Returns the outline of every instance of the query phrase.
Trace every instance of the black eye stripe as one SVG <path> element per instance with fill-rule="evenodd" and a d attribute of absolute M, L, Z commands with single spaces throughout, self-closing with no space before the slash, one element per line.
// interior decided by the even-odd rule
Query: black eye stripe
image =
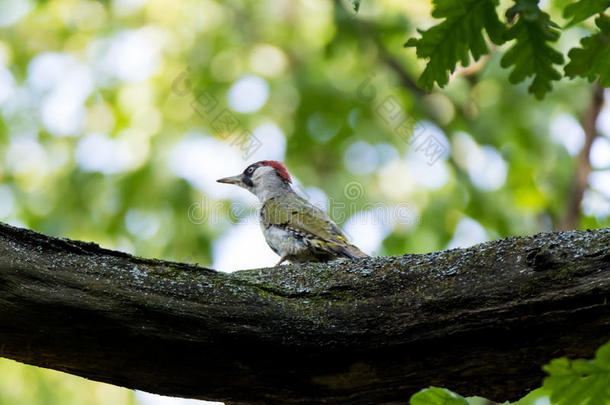
<path fill-rule="evenodd" d="M 255 163 L 255 165 L 252 165 L 245 169 L 244 174 L 247 176 L 251 176 L 258 167 Z"/>

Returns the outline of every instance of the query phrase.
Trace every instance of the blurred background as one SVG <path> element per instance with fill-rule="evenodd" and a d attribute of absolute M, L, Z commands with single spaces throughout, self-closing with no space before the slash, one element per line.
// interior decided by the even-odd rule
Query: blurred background
<path fill-rule="evenodd" d="M 542 102 L 527 93 L 527 84 L 509 85 L 508 72 L 498 66 L 504 47 L 492 49 L 490 56 L 456 71 L 447 87 L 426 95 L 414 85 L 425 64 L 403 42 L 431 24 L 429 0 L 364 0 L 357 15 L 348 1 L 316 0 L 216 0 L 0 0 L 0 221 L 51 235 L 96 242 L 104 247 L 138 255 L 192 263 L 227 271 L 274 265 L 278 258 L 267 246 L 259 229 L 256 198 L 244 190 L 214 182 L 218 178 L 239 173 L 249 164 L 262 159 L 283 160 L 294 178 L 296 191 L 330 213 L 357 246 L 371 255 L 396 255 L 462 247 L 499 238 L 559 229 L 608 227 L 610 223 L 610 103 L 591 114 L 595 86 L 582 80 L 562 80 Z M 172 399 L 141 393 L 0 359 L 0 405 L 192 404 L 205 402 Z M 556 47 L 564 53 L 588 33 L 587 24 L 564 31 Z M 560 8 L 566 1 L 543 1 L 541 6 L 563 25 Z M 589 179 L 581 194 L 571 181 L 579 172 Z M 584 131 L 587 121 L 595 129 Z"/>

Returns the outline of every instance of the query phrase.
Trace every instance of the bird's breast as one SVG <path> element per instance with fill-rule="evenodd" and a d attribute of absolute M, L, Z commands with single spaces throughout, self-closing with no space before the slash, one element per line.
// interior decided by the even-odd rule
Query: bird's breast
<path fill-rule="evenodd" d="M 275 252 L 281 256 L 290 255 L 299 255 L 307 246 L 302 236 L 294 233 L 284 228 L 272 225 L 267 227 L 261 224 L 265 238 L 268 244 Z"/>

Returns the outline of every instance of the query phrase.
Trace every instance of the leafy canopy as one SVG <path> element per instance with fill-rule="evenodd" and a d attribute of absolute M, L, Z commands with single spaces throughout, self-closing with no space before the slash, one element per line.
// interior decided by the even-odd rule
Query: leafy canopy
<path fill-rule="evenodd" d="M 562 73 L 556 68 L 564 63 L 564 56 L 552 46 L 560 37 L 561 27 L 551 20 L 550 16 L 538 7 L 539 0 L 514 0 L 514 4 L 506 13 L 506 22 L 501 22 L 497 13 L 498 0 L 433 0 L 432 16 L 444 20 L 425 31 L 419 30 L 421 38 L 410 38 L 404 46 L 415 47 L 417 56 L 429 60 L 417 83 L 424 89 L 431 90 L 436 82 L 441 88 L 448 83 L 450 73 L 454 72 L 458 62 L 463 66 L 470 64 L 470 55 L 476 61 L 483 55 L 490 52 L 482 32 L 486 31 L 490 41 L 497 45 L 512 41 L 512 45 L 501 59 L 501 67 L 512 68 L 509 78 L 510 82 L 516 84 L 532 77 L 528 91 L 541 100 L 552 88 L 552 82 L 562 79 Z M 580 76 L 592 81 L 598 78 L 604 87 L 610 84 L 610 70 L 608 17 L 603 14 L 610 5 L 610 0 L 582 0 L 568 4 L 564 10 L 563 17 L 570 20 L 566 27 L 580 23 L 596 14 L 601 14 L 596 21 L 599 30 L 581 41 L 582 47 L 569 50 L 570 63 L 565 67 L 565 75 L 571 78 Z"/>
<path fill-rule="evenodd" d="M 501 67 L 515 66 L 509 77 L 510 83 L 518 83 L 531 76 L 535 77 L 528 90 L 541 100 L 546 93 L 552 89 L 551 81 L 561 79 L 561 74 L 553 68 L 553 64 L 563 64 L 563 55 L 548 44 L 557 40 L 560 36 L 555 24 L 551 21 L 549 15 L 538 8 L 536 0 L 517 0 L 515 5 L 506 12 L 507 19 L 517 21 L 507 32 L 506 39 L 515 41 L 514 45 L 506 52 L 501 61 Z"/>
<path fill-rule="evenodd" d="M 499 20 L 495 10 L 498 0 L 435 0 L 432 16 L 436 18 L 446 18 L 443 22 L 425 31 L 419 31 L 422 35 L 421 39 L 411 38 L 406 45 L 416 47 L 418 58 L 429 58 L 429 62 L 421 76 L 418 83 L 427 90 L 432 90 L 435 81 L 441 86 L 447 85 L 449 78 L 448 71 L 453 72 L 458 61 L 465 65 L 469 64 L 469 52 L 476 61 L 489 50 L 481 31 L 484 27 L 492 42 L 502 44 L 505 27 Z"/>
<path fill-rule="evenodd" d="M 566 27 L 567 28 L 583 21 L 596 14 L 605 12 L 603 11 L 610 6 L 610 0 L 580 0 L 566 6 L 564 10 L 564 18 L 568 19 L 572 19 Z"/>
<path fill-rule="evenodd" d="M 578 76 L 584 77 L 593 82 L 598 76 L 602 87 L 610 87 L 610 17 L 601 14 L 595 21 L 599 31 L 597 34 L 581 39 L 581 48 L 574 48 L 570 50 L 568 54 L 570 61 L 565 68 L 566 75 L 571 78 Z"/>

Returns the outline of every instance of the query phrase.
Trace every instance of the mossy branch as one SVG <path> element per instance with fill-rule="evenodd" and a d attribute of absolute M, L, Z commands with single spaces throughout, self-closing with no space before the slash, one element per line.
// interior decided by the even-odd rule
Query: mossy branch
<path fill-rule="evenodd" d="M 248 404 L 363 403 L 406 402 L 411 394 L 428 385 L 443 386 L 465 395 L 479 395 L 498 400 L 515 399 L 542 382 L 541 365 L 558 356 L 592 357 L 594 350 L 610 338 L 610 309 L 606 302 L 610 291 L 610 230 L 558 232 L 496 241 L 471 247 L 428 254 L 364 259 L 354 262 L 293 265 L 225 274 L 193 265 L 138 258 L 88 243 L 48 237 L 34 232 L 0 224 L 0 356 L 105 382 L 161 394 Z"/>

